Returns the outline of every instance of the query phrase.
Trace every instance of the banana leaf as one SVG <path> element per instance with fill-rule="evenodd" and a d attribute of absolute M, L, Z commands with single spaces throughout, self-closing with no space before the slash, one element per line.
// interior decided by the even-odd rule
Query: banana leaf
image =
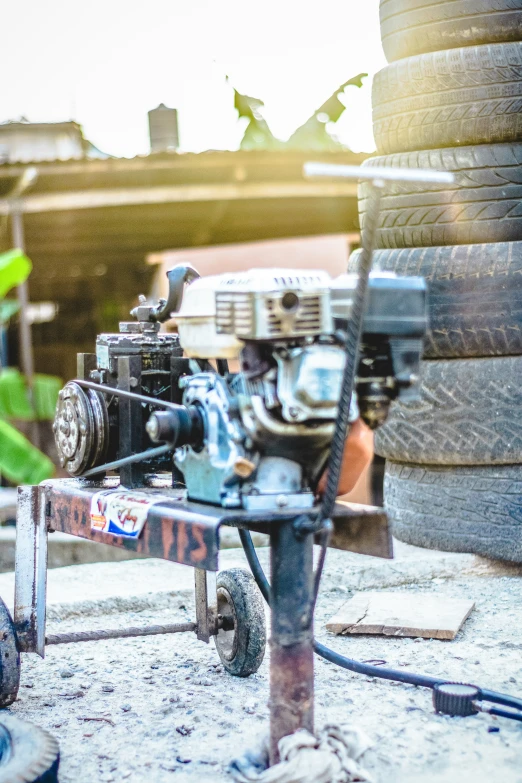
<path fill-rule="evenodd" d="M 0 371 L 0 417 L 8 419 L 31 420 L 53 420 L 58 395 L 61 385 L 60 379 L 54 376 L 42 374 L 35 374 L 33 384 L 33 393 L 34 409 L 31 404 L 26 383 L 23 375 L 15 368 L 6 368 Z"/>
<path fill-rule="evenodd" d="M 32 264 L 29 258 L 19 249 L 13 249 L 0 254 L 0 298 L 3 298 L 10 289 L 21 284 L 26 280 L 30 273 L 32 268 Z"/>
<path fill-rule="evenodd" d="M 53 475 L 55 469 L 52 461 L 29 442 L 21 433 L 8 423 L 0 420 L 0 472 L 12 482 L 16 484 L 38 484 Z"/>

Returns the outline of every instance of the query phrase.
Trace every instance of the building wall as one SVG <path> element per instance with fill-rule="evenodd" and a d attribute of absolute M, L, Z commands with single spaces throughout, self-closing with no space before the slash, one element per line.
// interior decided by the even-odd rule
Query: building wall
<path fill-rule="evenodd" d="M 45 125 L 14 123 L 0 125 L 0 162 L 29 162 L 75 159 L 83 156 L 82 136 L 79 128 L 73 124 Z"/>
<path fill-rule="evenodd" d="M 178 264 L 190 264 L 203 276 L 242 271 L 255 268 L 321 269 L 334 277 L 346 272 L 350 251 L 359 243 L 359 233 L 350 233 L 305 237 L 301 237 L 194 248 L 171 250 L 147 256 L 147 263 L 159 266 L 154 283 L 153 295 L 165 297 L 167 293 L 167 283 L 166 272 Z"/>

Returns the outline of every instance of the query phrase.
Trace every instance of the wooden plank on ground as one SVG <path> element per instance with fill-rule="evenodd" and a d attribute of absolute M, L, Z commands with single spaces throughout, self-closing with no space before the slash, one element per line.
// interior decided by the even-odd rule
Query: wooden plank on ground
<path fill-rule="evenodd" d="M 351 599 L 341 606 L 337 613 L 327 622 L 326 629 L 336 634 L 374 634 L 399 637 L 420 637 L 450 640 L 454 638 L 474 608 L 474 602 L 466 599 L 450 598 L 435 595 L 389 592 L 361 592 L 355 594 Z"/>

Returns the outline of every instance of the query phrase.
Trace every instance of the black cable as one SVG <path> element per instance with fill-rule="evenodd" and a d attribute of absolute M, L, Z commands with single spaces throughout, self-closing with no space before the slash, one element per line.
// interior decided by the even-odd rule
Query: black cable
<path fill-rule="evenodd" d="M 522 700 L 508 695 L 480 688 L 479 691 L 479 698 L 486 701 L 510 707 L 522 711 Z"/>
<path fill-rule="evenodd" d="M 269 583 L 259 561 L 249 530 L 239 528 L 239 533 L 240 539 L 250 568 L 261 593 L 266 602 L 270 607 L 271 601 L 271 591 Z"/>
<path fill-rule="evenodd" d="M 448 682 L 448 680 L 424 675 L 401 671 L 365 663 L 348 658 L 332 650 L 314 639 L 313 645 L 315 653 L 336 665 L 358 674 L 429 688 Z M 270 605 L 270 586 L 260 563 L 249 531 L 240 529 L 239 533 L 248 563 L 257 584 L 266 602 Z M 494 708 L 488 710 L 491 714 L 522 721 L 522 700 L 511 696 L 480 688 L 478 699 L 507 706 L 521 711 L 521 713 L 512 713 Z"/>
<path fill-rule="evenodd" d="M 115 470 L 127 465 L 149 460 L 160 456 L 172 450 L 171 446 L 167 444 L 150 449 L 107 463 L 97 466 L 86 471 L 79 476 L 79 478 L 85 478 L 110 471 Z"/>
<path fill-rule="evenodd" d="M 357 285 L 354 292 L 351 311 L 346 328 L 346 339 L 344 347 L 346 358 L 343 374 L 335 427 L 330 450 L 326 488 L 322 500 L 320 517 L 322 521 L 331 518 L 338 493 L 338 487 L 342 467 L 349 420 L 350 407 L 358 360 L 360 339 L 362 333 L 369 278 L 372 264 L 372 255 L 378 221 L 382 188 L 374 182 L 371 192 L 365 219 L 365 225 L 362 234 L 362 250 L 359 261 Z"/>
<path fill-rule="evenodd" d="M 314 588 L 311 611 L 315 610 L 326 554 L 333 528 L 331 518 L 335 505 L 344 457 L 344 451 L 350 423 L 349 418 L 359 354 L 359 346 L 363 328 L 364 316 L 373 251 L 378 223 L 382 186 L 374 181 L 370 194 L 364 230 L 362 234 L 362 250 L 359 261 L 357 284 L 353 296 L 351 311 L 346 328 L 346 338 L 344 346 L 345 360 L 336 420 L 327 467 L 328 471 L 325 491 L 323 495 L 318 521 L 318 528 L 321 532 L 320 553 L 314 577 Z"/>
<path fill-rule="evenodd" d="M 499 709 L 497 708 L 489 708 L 485 710 L 480 710 L 492 715 L 507 718 L 518 721 L 522 721 L 522 714 Z"/>
<path fill-rule="evenodd" d="M 153 405 L 176 411 L 183 407 L 178 404 L 156 398 L 143 395 L 113 387 L 79 379 L 76 379 L 70 382 L 79 385 L 80 387 L 92 390 L 108 395 L 125 398 L 126 399 L 148 405 Z"/>
<path fill-rule="evenodd" d="M 217 370 L 219 375 L 224 376 L 228 375 L 229 371 L 228 359 L 218 359 L 216 360 L 216 364 Z"/>
<path fill-rule="evenodd" d="M 327 551 L 333 531 L 333 524 L 331 519 L 328 518 L 324 520 L 320 536 L 320 553 L 314 576 L 314 584 L 312 602 L 312 614 L 315 610 L 319 591 L 320 581 L 324 567 Z"/>
<path fill-rule="evenodd" d="M 436 685 L 445 683 L 447 680 L 428 676 L 415 674 L 374 665 L 361 662 L 343 656 L 320 643 L 314 640 L 314 648 L 315 652 L 325 659 L 341 667 L 353 672 L 367 676 L 396 681 L 421 687 L 433 688 Z"/>

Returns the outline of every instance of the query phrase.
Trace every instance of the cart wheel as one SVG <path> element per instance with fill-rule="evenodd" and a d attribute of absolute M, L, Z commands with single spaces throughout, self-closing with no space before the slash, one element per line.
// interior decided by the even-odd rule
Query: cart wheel
<path fill-rule="evenodd" d="M 12 704 L 16 699 L 19 687 L 20 679 L 20 655 L 18 650 L 16 634 L 10 614 L 4 602 L 0 598 L 0 708 L 6 707 Z"/>
<path fill-rule="evenodd" d="M 247 677 L 258 670 L 263 660 L 266 644 L 266 623 L 262 598 L 252 575 L 244 569 L 234 568 L 219 573 L 217 579 L 217 593 L 218 615 L 221 619 L 221 626 L 215 639 L 217 650 L 225 669 L 234 676 Z"/>
<path fill-rule="evenodd" d="M 57 777 L 59 762 L 59 747 L 55 738 L 43 729 L 7 714 L 3 714 L 0 718 L 0 783 L 57 783 Z"/>

